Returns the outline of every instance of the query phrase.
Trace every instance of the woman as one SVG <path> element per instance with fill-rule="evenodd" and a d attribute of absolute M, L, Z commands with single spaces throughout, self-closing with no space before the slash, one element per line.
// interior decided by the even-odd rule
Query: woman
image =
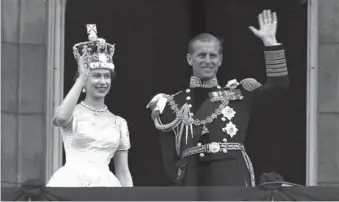
<path fill-rule="evenodd" d="M 75 57 L 78 62 L 78 71 L 79 75 L 75 83 L 57 110 L 55 118 L 53 120 L 53 125 L 61 128 L 66 156 L 66 164 L 55 173 L 46 186 L 53 187 L 130 187 L 134 185 L 133 184 L 128 164 L 128 150 L 130 147 L 129 132 L 126 120 L 119 116 L 115 115 L 109 111 L 104 103 L 104 99 L 110 89 L 111 83 L 115 76 L 113 60 L 112 59 L 114 52 L 114 45 L 106 43 L 104 39 L 97 38 L 95 25 L 87 25 L 90 41 L 77 44 L 73 47 Z M 114 159 L 115 175 L 109 170 L 109 163 L 112 158 Z M 87 93 L 85 99 L 79 104 L 77 104 L 81 92 Z"/>

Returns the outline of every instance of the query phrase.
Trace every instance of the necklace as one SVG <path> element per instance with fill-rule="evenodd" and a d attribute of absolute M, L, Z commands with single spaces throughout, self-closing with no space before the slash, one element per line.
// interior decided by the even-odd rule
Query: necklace
<path fill-rule="evenodd" d="M 101 109 L 97 109 L 90 106 L 86 104 L 82 101 L 81 100 L 81 105 L 82 105 L 86 108 L 92 111 L 94 111 L 92 112 L 96 115 L 98 115 L 101 113 L 99 112 L 103 112 L 107 111 L 107 107 L 105 104 L 105 107 Z"/>

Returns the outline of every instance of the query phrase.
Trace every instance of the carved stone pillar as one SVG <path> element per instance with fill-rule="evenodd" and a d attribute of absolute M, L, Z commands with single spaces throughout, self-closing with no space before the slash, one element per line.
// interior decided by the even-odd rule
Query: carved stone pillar
<path fill-rule="evenodd" d="M 64 46 L 65 20 L 66 0 L 47 0 L 48 12 L 48 20 L 47 27 L 48 31 L 47 44 L 47 81 L 46 104 L 46 168 L 46 181 L 48 181 L 54 172 L 62 166 L 62 138 L 60 134 L 60 130 L 52 125 L 51 123 L 54 116 L 56 107 L 60 105 L 63 99 L 63 88 L 64 84 L 63 80 L 64 68 Z"/>

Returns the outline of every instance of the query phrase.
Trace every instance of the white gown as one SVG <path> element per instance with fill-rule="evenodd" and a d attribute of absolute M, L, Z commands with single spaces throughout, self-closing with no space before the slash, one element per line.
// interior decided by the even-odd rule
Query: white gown
<path fill-rule="evenodd" d="M 79 106 L 77 106 L 69 123 L 65 126 L 61 128 L 62 135 L 66 156 L 66 161 L 65 165 L 55 172 L 49 181 L 46 186 L 51 187 L 121 187 L 122 185 L 113 173 L 109 169 L 109 163 L 117 150 L 126 150 L 130 148 L 129 132 L 126 120 L 116 115 L 115 118 L 100 118 L 88 110 Z M 57 125 L 54 119 L 53 125 L 57 126 Z"/>

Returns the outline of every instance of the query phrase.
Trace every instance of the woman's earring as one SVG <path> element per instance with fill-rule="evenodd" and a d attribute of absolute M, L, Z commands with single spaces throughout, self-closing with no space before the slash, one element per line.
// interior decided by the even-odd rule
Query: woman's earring
<path fill-rule="evenodd" d="M 82 91 L 84 94 L 86 92 L 85 88 L 83 88 Z"/>

